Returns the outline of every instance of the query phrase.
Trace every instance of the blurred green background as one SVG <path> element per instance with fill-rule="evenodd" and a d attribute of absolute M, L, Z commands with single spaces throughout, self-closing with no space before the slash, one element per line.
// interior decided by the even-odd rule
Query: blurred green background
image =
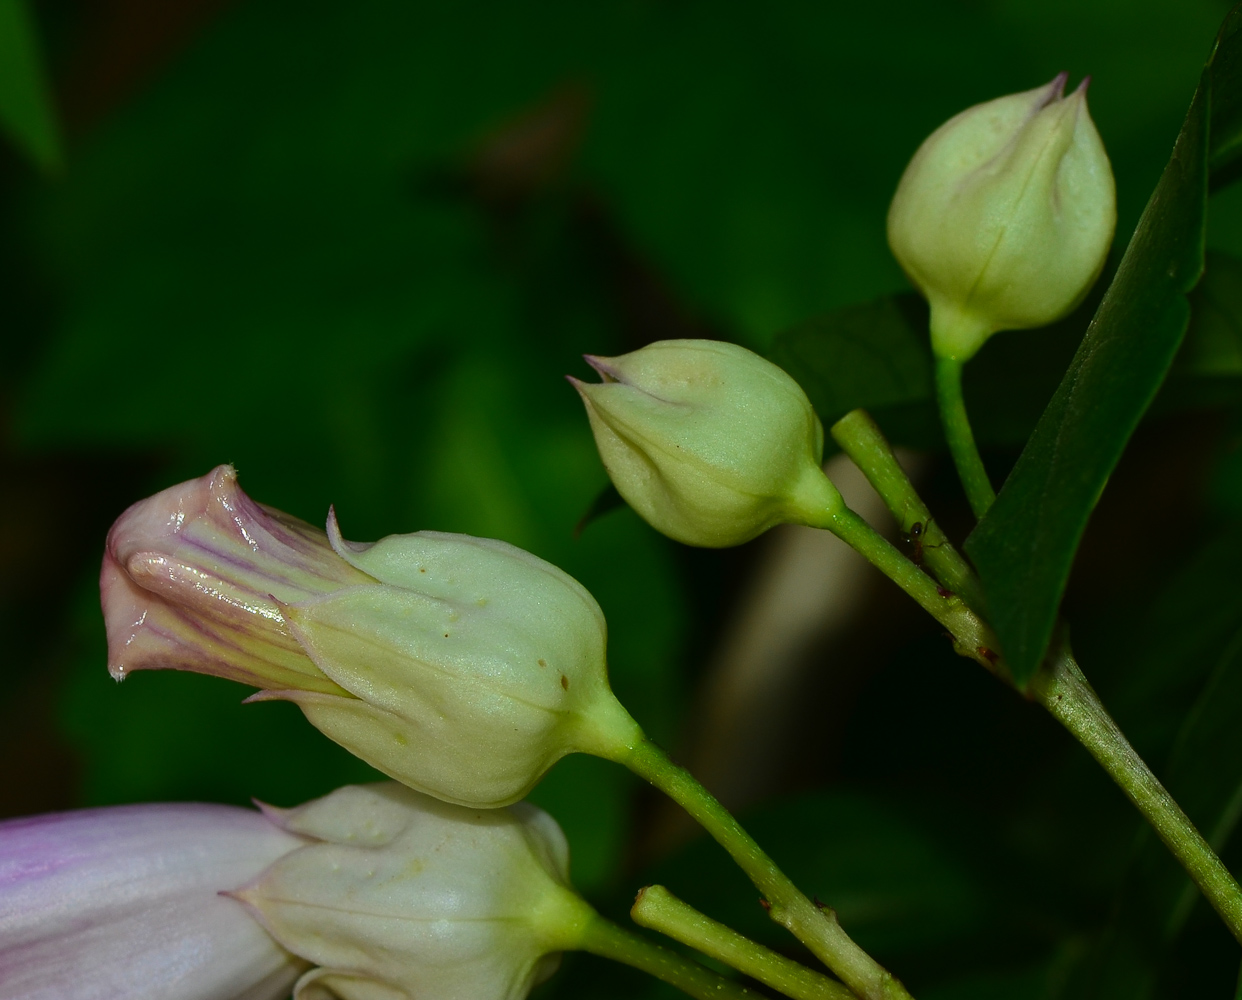
<path fill-rule="evenodd" d="M 657 740 L 677 748 L 712 646 L 759 556 L 756 545 L 725 553 L 688 551 L 658 536 L 626 509 L 573 529 L 607 481 L 566 373 L 586 376 L 580 353 L 618 353 L 664 337 L 711 335 L 765 351 L 778 331 L 822 313 L 907 288 L 883 238 L 887 201 L 907 160 L 927 132 L 965 106 L 1069 73 L 1092 76 L 1090 108 L 1115 165 L 1122 248 L 1164 165 L 1226 5 L 1222 0 L 902 0 L 879 4 L 665 0 L 328 4 L 305 0 L 52 0 L 30 6 L 64 146 L 59 167 L 51 134 L 0 150 L 0 475 L 0 680 L 0 816 L 145 799 L 269 800 L 285 806 L 374 774 L 309 728 L 291 705 L 240 706 L 243 689 L 213 678 L 152 672 L 117 686 L 107 676 L 95 578 L 106 528 L 129 502 L 229 461 L 252 496 L 318 524 L 334 502 L 348 538 L 433 528 L 505 538 L 561 565 L 594 592 L 608 616 L 614 688 Z M 922 999 L 1233 996 L 1238 947 L 1201 904 L 1172 932 L 1164 919 L 1182 884 L 1123 800 L 1051 721 L 950 652 L 936 630 L 888 596 L 866 622 L 898 639 L 837 669 L 854 677 L 827 734 L 813 728 L 751 815 L 758 838 Z M 1189 406 L 1147 423 L 1105 496 L 1083 548 L 1067 607 L 1086 670 L 1152 764 L 1167 766 L 1181 722 L 1241 627 L 1242 428 L 1233 409 Z M 616 767 L 578 757 L 560 763 L 534 795 L 568 830 L 578 884 L 604 909 L 623 915 L 634 888 L 654 878 L 772 944 L 790 949 L 710 844 L 662 848 L 656 804 Z M 541 997 L 664 996 L 640 979 L 575 957 Z M 960 537 L 969 525 L 950 470 L 932 447 L 926 490 L 943 523 Z M 1212 202 L 1211 246 L 1242 255 L 1242 190 L 1228 188 Z M 1001 470 L 1017 453 L 1003 442 L 987 456 Z M 975 383 L 976 398 L 1007 394 L 1005 385 Z"/>

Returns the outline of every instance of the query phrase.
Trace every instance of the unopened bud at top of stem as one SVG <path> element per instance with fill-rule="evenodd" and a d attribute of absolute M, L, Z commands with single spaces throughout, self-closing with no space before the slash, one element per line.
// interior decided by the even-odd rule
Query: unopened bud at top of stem
<path fill-rule="evenodd" d="M 613 358 L 586 357 L 604 381 L 594 384 L 569 379 L 582 397 L 603 463 L 620 495 L 654 528 L 679 541 L 708 548 L 738 545 L 783 522 L 805 523 L 842 504 L 840 496 L 821 470 L 823 428 L 804 392 L 786 372 L 736 344 L 706 340 L 659 341 L 632 353 Z"/>
<path fill-rule="evenodd" d="M 937 129 L 919 148 L 902 177 L 888 213 L 888 237 L 893 253 L 931 306 L 932 347 L 939 356 L 965 362 L 995 331 L 1044 326 L 1066 315 L 1083 299 L 1104 266 L 1116 222 L 1114 181 L 1106 152 L 1086 106 L 1086 82 L 1064 97 L 1065 73 L 1044 87 L 995 99 L 965 110 Z"/>

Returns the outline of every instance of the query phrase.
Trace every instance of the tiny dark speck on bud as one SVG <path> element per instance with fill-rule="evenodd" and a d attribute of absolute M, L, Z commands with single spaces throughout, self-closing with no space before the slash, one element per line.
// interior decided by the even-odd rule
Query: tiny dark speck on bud
<path fill-rule="evenodd" d="M 536 661 L 540 667 L 546 668 L 547 664 L 545 659 L 541 658 Z"/>
<path fill-rule="evenodd" d="M 562 674 L 560 678 L 560 684 L 564 690 L 568 690 L 570 681 L 566 675 Z"/>
<path fill-rule="evenodd" d="M 444 638 L 448 638 L 450 634 L 448 633 L 444 633 L 443 636 Z"/>

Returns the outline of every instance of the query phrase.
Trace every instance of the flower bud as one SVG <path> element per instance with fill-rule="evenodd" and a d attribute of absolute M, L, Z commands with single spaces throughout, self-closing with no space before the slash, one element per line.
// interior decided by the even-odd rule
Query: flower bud
<path fill-rule="evenodd" d="M 968 361 L 994 331 L 1042 326 L 1065 316 L 1083 299 L 1105 264 L 1116 221 L 1114 181 L 1106 152 L 1086 106 L 1086 81 L 1068 97 L 1063 97 L 1065 73 L 1046 86 L 970 107 L 941 126 L 921 145 L 902 177 L 888 214 L 888 239 L 895 257 L 931 305 L 932 347 L 939 356 Z"/>
<path fill-rule="evenodd" d="M 344 541 L 331 514 L 328 534 L 251 501 L 237 486 L 234 470 L 222 467 L 129 508 L 110 532 L 101 583 L 111 671 L 118 679 L 135 669 L 170 667 L 215 674 L 261 687 L 254 700 L 293 700 L 322 732 L 388 775 L 445 800 L 478 807 L 502 806 L 521 798 L 560 756 L 579 751 L 617 757 L 642 734 L 608 687 L 605 658 L 606 627 L 601 610 L 586 589 L 556 567 L 503 542 L 435 532 L 391 536 L 369 546 Z"/>
<path fill-rule="evenodd" d="M 206 804 L 151 804 L 84 810 L 0 822 L 0 1000 L 97 1000 L 122 996 L 131 1000 L 208 1000 L 222 996 L 242 1000 L 283 1000 L 306 965 L 283 948 L 238 903 L 220 894 L 254 879 L 274 861 L 305 842 L 281 830 L 253 810 Z"/>
<path fill-rule="evenodd" d="M 316 966 L 297 983 L 294 1000 L 385 1000 L 405 997 L 450 1000 L 517 1000 L 556 969 L 561 951 L 577 946 L 595 913 L 568 886 L 568 844 L 553 818 L 525 802 L 502 810 L 476 811 L 444 803 L 392 783 L 344 788 L 291 811 L 268 810 L 269 817 L 289 832 L 312 841 L 279 859 L 253 882 L 234 893 L 285 948 Z"/>
<path fill-rule="evenodd" d="M 617 358 L 585 358 L 604 380 L 596 385 L 569 379 L 583 399 L 601 458 L 618 492 L 652 527 L 677 540 L 697 546 L 722 547 L 740 544 L 785 521 L 804 523 L 841 504 L 840 496 L 821 471 L 823 428 L 801 387 L 781 369 L 739 345 L 709 340 L 660 341 Z"/>

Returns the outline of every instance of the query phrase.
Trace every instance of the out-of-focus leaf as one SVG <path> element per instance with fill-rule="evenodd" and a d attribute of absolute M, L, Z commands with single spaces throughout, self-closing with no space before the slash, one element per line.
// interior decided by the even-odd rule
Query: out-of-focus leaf
<path fill-rule="evenodd" d="M 1242 401 L 1242 261 L 1229 254 L 1209 249 L 1203 278 L 1190 296 L 1191 318 L 1185 340 L 1170 370 L 1166 381 L 1150 410 L 1151 415 L 1162 415 L 1172 410 L 1236 405 Z"/>
<path fill-rule="evenodd" d="M 857 407 L 876 412 L 887 407 L 915 404 L 932 399 L 931 359 L 926 334 L 919 332 L 926 327 L 926 309 L 918 295 L 908 294 L 844 308 L 802 324 L 775 337 L 770 354 L 772 360 L 795 378 L 804 389 L 826 427 Z"/>
<path fill-rule="evenodd" d="M 42 170 L 52 172 L 61 168 L 63 161 L 59 126 L 53 106 L 35 28 L 25 0 L 0 0 L 0 124 L 14 143 Z"/>
<path fill-rule="evenodd" d="M 855 407 L 867 408 L 893 444 L 922 449 L 943 448 L 941 425 L 932 396 L 927 304 L 916 293 L 904 293 L 865 304 L 841 309 L 778 334 L 774 341 L 770 357 L 800 382 L 827 427 Z M 1038 420 L 1084 331 L 1089 315 L 1084 307 L 1057 324 L 1039 330 L 1007 332 L 992 339 L 967 370 L 965 390 L 976 438 L 982 447 L 1015 447 L 1024 443 Z"/>
<path fill-rule="evenodd" d="M 1073 557 L 1086 522 L 1125 445 L 1157 391 L 1185 332 L 1190 312 L 1186 295 L 1198 281 L 1202 267 L 1216 59 L 1221 59 L 1221 86 L 1234 86 L 1236 50 L 1242 48 L 1242 8 L 1235 8 L 1226 18 L 1170 160 L 1078 353 L 996 502 L 965 544 L 981 575 L 1002 649 L 1018 684 L 1025 684 L 1038 667 L 1047 647 Z"/>
<path fill-rule="evenodd" d="M 1215 190 L 1235 181 L 1242 173 L 1242 52 L 1236 47 L 1220 50 L 1213 67 L 1212 120 L 1211 126 L 1212 132 L 1210 158 L 1211 186 Z"/>
<path fill-rule="evenodd" d="M 1242 260 L 1216 250 L 1206 253 L 1206 265 L 1203 278 L 1191 296 L 1192 316 L 1183 347 L 1170 374 L 1210 377 L 1242 376 Z"/>
<path fill-rule="evenodd" d="M 575 526 L 574 531 L 575 536 L 579 536 L 589 524 L 608 513 L 625 505 L 624 500 L 611 482 L 595 498 Z"/>
<path fill-rule="evenodd" d="M 1225 834 L 1230 826 L 1229 801 L 1242 782 L 1242 754 L 1232 744 L 1240 738 L 1237 718 L 1242 698 L 1235 689 L 1242 643 L 1242 591 L 1237 582 L 1237 567 L 1242 558 L 1242 531 L 1236 527 L 1207 537 L 1197 554 L 1167 580 L 1140 616 L 1131 606 L 1113 628 L 1114 653 L 1124 682 L 1108 698 L 1110 707 L 1144 759 L 1170 763 L 1157 771 L 1205 835 Z M 1229 938 L 1215 914 L 1203 907 L 1192 915 L 1198 923 L 1175 941 L 1197 893 L 1176 861 L 1137 816 L 1132 817 L 1139 838 L 1128 855 L 1106 929 L 1091 936 L 1070 978 L 1066 1000 L 1136 1000 L 1160 996 L 1159 979 L 1186 962 L 1172 952 L 1188 938 L 1197 942 L 1218 932 Z M 1201 979 L 1219 979 L 1219 970 L 1208 964 L 1199 970 Z"/>
<path fill-rule="evenodd" d="M 966 972 L 957 980 L 947 984 L 924 989 L 919 992 L 920 1000 L 1052 1000 L 1059 997 L 1061 962 L 1050 961 L 1038 965 L 1001 972 Z M 1126 1000 L 1136 1000 L 1131 996 Z"/>
<path fill-rule="evenodd" d="M 963 853 L 951 851 L 915 812 L 867 795 L 844 792 L 825 792 L 774 803 L 743 816 L 743 824 L 800 888 L 836 910 L 844 927 L 863 947 L 887 956 L 930 951 L 977 929 L 987 918 L 988 909 L 983 877 L 968 866 Z M 757 892 L 716 844 L 700 839 L 644 876 L 646 881 L 664 884 L 698 908 L 750 936 L 779 947 L 788 947 L 791 939 L 767 918 L 758 901 Z"/>
<path fill-rule="evenodd" d="M 1237 632 L 1217 658 L 1216 665 L 1193 708 L 1185 717 L 1164 777 L 1167 788 L 1219 854 L 1224 851 L 1242 816 L 1242 632 Z M 1169 859 L 1163 845 L 1150 836 L 1134 866 L 1134 892 L 1143 894 L 1156 925 L 1153 937 L 1168 942 L 1180 932 L 1200 895 L 1183 871 Z"/>
<path fill-rule="evenodd" d="M 1109 706 L 1143 757 L 1156 762 L 1168 760 L 1181 728 L 1224 650 L 1242 626 L 1242 591 L 1237 582 L 1238 565 L 1242 563 L 1242 530 L 1237 526 L 1210 535 L 1191 558 L 1154 594 L 1150 609 L 1137 620 L 1132 614 L 1116 626 L 1122 631 L 1115 651 L 1123 665 L 1123 681 L 1109 697 Z"/>
<path fill-rule="evenodd" d="M 1242 818 L 1242 632 L 1225 650 L 1214 673 L 1184 725 L 1168 768 L 1167 785 L 1179 803 L 1201 830 L 1218 853 L 1223 852 Z M 1185 881 L 1177 906 L 1169 916 L 1168 932 L 1175 933 L 1179 929 L 1198 893 Z"/>

